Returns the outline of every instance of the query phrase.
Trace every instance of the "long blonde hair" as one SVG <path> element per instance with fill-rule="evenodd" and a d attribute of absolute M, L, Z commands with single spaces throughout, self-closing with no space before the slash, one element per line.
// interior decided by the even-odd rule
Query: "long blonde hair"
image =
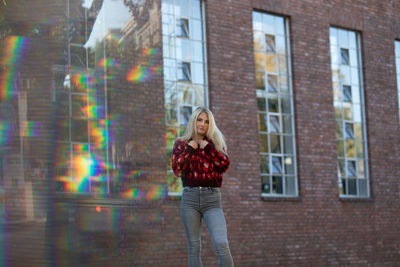
<path fill-rule="evenodd" d="M 223 135 L 216 125 L 214 117 L 212 113 L 208 108 L 204 107 L 197 107 L 192 113 L 190 117 L 188 122 L 187 127 L 181 139 L 185 141 L 189 141 L 192 138 L 197 134 L 196 123 L 198 117 L 201 113 L 205 113 L 208 115 L 209 125 L 206 135 L 207 138 L 211 139 L 217 151 L 227 153 L 227 147 L 225 141 L 225 139 Z"/>

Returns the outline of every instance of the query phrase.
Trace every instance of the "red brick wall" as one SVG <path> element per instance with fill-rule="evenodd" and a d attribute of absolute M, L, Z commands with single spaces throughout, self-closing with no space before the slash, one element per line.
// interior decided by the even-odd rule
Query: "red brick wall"
<path fill-rule="evenodd" d="M 231 249 L 237 266 L 294 265 L 357 265 L 362 266 L 380 264 L 391 266 L 400 261 L 399 195 L 397 181 L 400 176 L 399 162 L 400 138 L 393 40 L 400 37 L 400 4 L 394 2 L 362 1 L 343 1 L 339 3 L 330 3 L 318 1 L 206 1 L 210 108 L 215 112 L 217 121 L 227 139 L 232 164 L 223 184 L 223 198 L 229 233 Z M 300 197 L 295 200 L 262 200 L 260 196 L 260 179 L 259 170 L 252 32 L 252 10 L 264 11 L 289 17 L 291 58 L 292 62 L 298 178 Z M 371 196 L 370 200 L 339 200 L 338 193 L 336 158 L 335 129 L 330 63 L 329 29 L 331 25 L 361 32 L 362 53 Z M 206 263 L 215 264 L 212 248 L 207 242 L 204 255 Z"/>

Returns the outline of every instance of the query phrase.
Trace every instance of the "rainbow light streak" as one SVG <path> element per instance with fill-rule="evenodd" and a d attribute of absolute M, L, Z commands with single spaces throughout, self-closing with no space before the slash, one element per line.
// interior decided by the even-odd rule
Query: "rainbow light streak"
<path fill-rule="evenodd" d="M 91 159 L 88 157 L 84 155 L 79 155 L 75 157 L 74 156 L 72 167 L 73 173 L 73 177 L 74 181 L 70 183 L 68 183 L 68 191 L 75 192 L 87 192 L 88 190 L 89 180 L 91 169 Z"/>
<path fill-rule="evenodd" d="M 154 75 L 163 73 L 162 72 L 162 67 L 160 66 L 142 67 L 144 66 L 135 66 L 128 74 L 126 78 L 128 82 L 129 81 L 135 83 L 146 81 L 150 80 Z"/>
<path fill-rule="evenodd" d="M 132 170 L 128 175 L 129 178 L 137 178 L 143 175 L 144 173 L 142 171 L 136 170 Z"/>
<path fill-rule="evenodd" d="M 101 67 L 112 67 L 119 68 L 120 66 L 119 62 L 117 60 L 108 58 L 103 58 L 99 61 L 98 65 Z"/>
<path fill-rule="evenodd" d="M 72 81 L 76 88 L 80 90 L 87 90 L 89 84 L 93 84 L 97 82 L 97 80 L 96 78 L 85 73 L 76 73 L 72 75 Z"/>
<path fill-rule="evenodd" d="M 144 81 L 146 77 L 146 70 L 144 67 L 140 66 L 136 66 L 129 72 L 126 79 L 131 82 L 137 82 Z"/>
<path fill-rule="evenodd" d="M 141 82 L 149 80 L 154 76 L 162 73 L 162 66 L 158 65 L 150 64 L 150 59 L 148 62 L 144 62 L 138 65 L 133 67 L 128 73 L 126 79 L 126 80 L 130 82 L 135 83 Z M 142 52 L 143 56 L 148 57 L 156 55 L 160 53 L 160 49 L 154 48 L 147 48 L 142 50 Z"/>
<path fill-rule="evenodd" d="M 142 200 L 153 201 L 161 199 L 166 196 L 166 187 L 163 185 L 152 185 L 149 189 L 145 190 L 141 188 L 131 188 L 127 190 L 124 192 L 120 192 L 120 197 L 125 199 Z"/>
<path fill-rule="evenodd" d="M 0 78 L 0 100 L 6 100 L 11 99 L 13 95 L 16 95 L 17 91 L 17 83 L 16 79 L 19 67 L 25 51 L 29 43 L 29 39 L 25 37 L 17 36 L 9 36 L 5 41 L 5 46 L 2 60 L 0 63 L 0 65 L 5 68 Z"/>
<path fill-rule="evenodd" d="M 23 121 L 21 127 L 20 131 L 20 135 L 26 137 L 38 137 L 41 124 L 38 122 Z"/>
<path fill-rule="evenodd" d="M 90 124 L 90 133 L 91 139 L 93 143 L 93 146 L 98 149 L 104 148 L 105 150 L 107 143 L 106 144 L 107 138 L 107 130 L 106 126 L 108 122 L 108 121 L 103 119 L 101 120 L 95 121 L 91 121 Z"/>
<path fill-rule="evenodd" d="M 144 195 L 143 192 L 136 188 L 131 188 L 124 192 L 120 192 L 119 194 L 121 198 L 128 199 L 139 199 L 143 198 Z"/>
<path fill-rule="evenodd" d="M 145 48 L 142 50 L 142 54 L 146 56 L 149 56 L 159 54 L 159 53 L 161 49 L 155 48 Z"/>
<path fill-rule="evenodd" d="M 160 199 L 164 196 L 166 195 L 166 190 L 165 186 L 161 185 L 153 185 L 149 190 L 146 195 L 146 200 L 156 200 Z"/>

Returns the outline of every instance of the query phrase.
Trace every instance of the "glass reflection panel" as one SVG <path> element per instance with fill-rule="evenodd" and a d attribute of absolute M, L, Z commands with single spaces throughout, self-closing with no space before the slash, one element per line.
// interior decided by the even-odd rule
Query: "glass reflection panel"
<path fill-rule="evenodd" d="M 176 21 L 176 30 L 177 34 L 175 34 L 179 37 L 189 37 L 189 20 L 186 18 L 178 18 Z"/>
<path fill-rule="evenodd" d="M 261 178 L 261 190 L 263 193 L 267 193 L 267 194 L 271 193 L 271 177 L 266 175 L 262 175 Z"/>
<path fill-rule="evenodd" d="M 344 196 L 364 197 L 369 195 L 369 191 L 368 182 L 361 183 L 357 182 L 361 179 L 368 180 L 367 167 L 365 164 L 367 161 L 367 156 L 365 134 L 365 128 L 364 107 L 362 81 L 362 68 L 360 60 L 360 48 L 359 35 L 357 32 L 331 27 L 330 30 L 330 40 L 332 72 L 332 84 L 334 99 L 334 103 L 336 122 L 337 155 L 338 169 L 339 195 Z"/>
<path fill-rule="evenodd" d="M 293 123 L 292 90 L 290 85 L 291 81 L 290 69 L 288 65 L 289 59 L 288 60 L 289 41 L 287 27 L 288 20 L 284 17 L 255 11 L 253 13 L 253 30 L 255 73 L 255 85 L 257 92 L 258 124 L 261 162 L 269 164 L 268 168 L 274 174 L 279 174 L 283 176 L 262 176 L 263 185 L 262 190 L 262 194 L 278 194 L 290 196 L 297 196 L 295 144 Z M 286 172 L 282 164 L 287 164 Z M 286 180 L 287 175 L 290 175 L 290 179 Z M 268 160 L 264 160 L 267 156 Z"/>
<path fill-rule="evenodd" d="M 278 83 L 277 76 L 272 74 L 268 74 L 267 77 L 267 87 L 269 92 L 277 92 L 278 90 Z"/>
<path fill-rule="evenodd" d="M 179 0 L 179 1 L 162 0 L 162 8 L 161 13 L 163 24 L 162 33 L 163 41 L 162 46 L 163 52 L 164 70 L 165 118 L 167 129 L 166 133 L 169 147 L 172 141 L 171 132 L 174 128 L 176 133 L 175 138 L 182 136 L 188 122 L 190 116 L 195 107 L 206 105 L 207 82 L 206 79 L 206 58 L 205 53 L 206 49 L 204 37 L 204 25 L 203 2 L 198 0 Z M 172 196 L 181 194 L 182 186 L 178 177 L 174 177 L 169 162 L 167 168 L 168 175 L 167 180 L 168 194 Z M 170 149 L 166 149 L 167 160 L 169 161 Z"/>
<path fill-rule="evenodd" d="M 295 195 L 296 193 L 296 182 L 295 177 L 291 176 L 286 176 L 285 179 L 285 187 L 287 194 L 291 195 Z"/>
<path fill-rule="evenodd" d="M 274 194 L 283 194 L 283 177 L 281 176 L 272 176 L 272 190 Z"/>
<path fill-rule="evenodd" d="M 280 135 L 275 135 L 271 134 L 270 137 L 270 145 L 271 151 L 269 152 L 276 154 L 282 153 L 281 148 L 281 142 Z"/>
<path fill-rule="evenodd" d="M 269 72 L 277 72 L 277 65 L 276 54 L 272 53 L 267 53 L 265 57 L 266 57 L 265 63 L 266 65 L 266 71 Z"/>
<path fill-rule="evenodd" d="M 260 148 L 259 146 L 260 152 L 267 153 L 269 152 L 268 137 L 268 135 L 263 134 L 259 134 L 259 140 Z"/>
<path fill-rule="evenodd" d="M 279 116 L 274 116 L 270 115 L 269 118 L 269 122 L 268 126 L 271 133 L 281 133 L 280 124 Z"/>
<path fill-rule="evenodd" d="M 163 225 L 165 206 L 156 204 L 167 197 L 167 187 L 176 192 L 182 190 L 179 179 L 169 171 L 173 141 L 182 134 L 188 111 L 197 105 L 206 105 L 207 88 L 203 6 L 199 0 L 183 1 L 62 0 L 57 1 L 45 0 L 41 1 L 0 1 L 0 76 L 11 78 L 0 85 L 0 185 L 2 225 L 17 223 L 26 240 L 25 246 L 15 231 L 7 231 L 7 240 L 13 243 L 3 256 L 5 263 L 26 261 L 26 251 L 31 251 L 28 261 L 43 265 L 73 266 L 82 264 L 80 255 L 85 255 L 87 266 L 124 266 L 127 262 L 109 254 L 99 258 L 94 255 L 101 254 L 105 244 L 115 248 L 121 233 L 128 236 L 134 231 L 141 234 Z M 32 240 L 25 226 L 33 222 L 38 233 Z M 150 261 L 145 254 L 132 258 L 132 265 Z M 177 81 L 179 62 L 190 63 L 190 69 L 181 65 L 180 77 L 185 81 Z M 50 254 L 62 257 L 46 257 L 45 244 L 53 250 Z"/>
<path fill-rule="evenodd" d="M 272 173 L 275 174 L 281 174 L 283 173 L 282 168 L 282 162 L 281 157 L 278 157 L 272 156 Z"/>
<path fill-rule="evenodd" d="M 256 89 L 263 90 L 265 90 L 265 76 L 264 72 L 256 72 Z"/>
<path fill-rule="evenodd" d="M 263 174 L 268 174 L 270 173 L 269 169 L 270 165 L 269 162 L 269 158 L 267 157 L 261 157 L 260 160 L 260 172 Z"/>
<path fill-rule="evenodd" d="M 268 131 L 267 128 L 267 118 L 266 114 L 260 113 L 258 115 L 258 123 L 259 131 L 263 131 L 264 132 Z"/>

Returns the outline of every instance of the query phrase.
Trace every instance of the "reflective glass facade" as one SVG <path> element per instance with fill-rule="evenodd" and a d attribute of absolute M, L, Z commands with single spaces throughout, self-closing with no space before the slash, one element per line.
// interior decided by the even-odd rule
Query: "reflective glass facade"
<path fill-rule="evenodd" d="M 31 257 L 39 263 L 72 265 L 82 263 L 79 254 L 104 254 L 107 248 L 94 240 L 107 232 L 109 236 L 102 240 L 115 247 L 119 240 L 118 232 L 131 233 L 137 229 L 144 233 L 152 227 L 161 225 L 164 210 L 153 206 L 167 196 L 166 139 L 162 45 L 161 20 L 161 1 L 65 0 L 54 1 L 40 0 L 36 1 L 2 1 L 0 13 L 0 96 L 0 149 L 1 205 L 2 223 L 20 227 L 19 223 L 32 223 L 32 229 L 21 228 L 36 255 Z M 8 246 L 0 260 L 15 260 L 26 253 L 17 233 L 11 231 L 0 244 L 17 244 Z M 41 236 L 31 236 L 37 230 Z M 96 260 L 91 260 L 92 267 L 96 265 Z M 51 244 L 47 250 L 45 244 Z"/>
<path fill-rule="evenodd" d="M 205 45 L 204 20 L 203 7 L 201 1 L 197 0 L 184 1 L 172 0 L 164 0 L 162 3 L 162 19 L 163 49 L 164 75 L 165 99 L 165 108 L 166 136 L 167 142 L 166 146 L 168 177 L 168 191 L 169 195 L 179 195 L 182 189 L 181 180 L 173 174 L 171 167 L 172 150 L 175 139 L 183 134 L 192 111 L 198 106 L 205 106 L 207 98 L 207 91 Z"/>
<path fill-rule="evenodd" d="M 332 82 L 336 123 L 337 156 L 338 154 L 337 164 L 339 184 L 339 193 L 341 196 L 364 197 L 369 196 L 368 168 L 367 161 L 367 142 L 365 133 L 366 129 L 364 111 L 363 88 L 361 55 L 359 36 L 357 32 L 331 27 L 330 32 L 331 65 L 332 73 Z"/>

